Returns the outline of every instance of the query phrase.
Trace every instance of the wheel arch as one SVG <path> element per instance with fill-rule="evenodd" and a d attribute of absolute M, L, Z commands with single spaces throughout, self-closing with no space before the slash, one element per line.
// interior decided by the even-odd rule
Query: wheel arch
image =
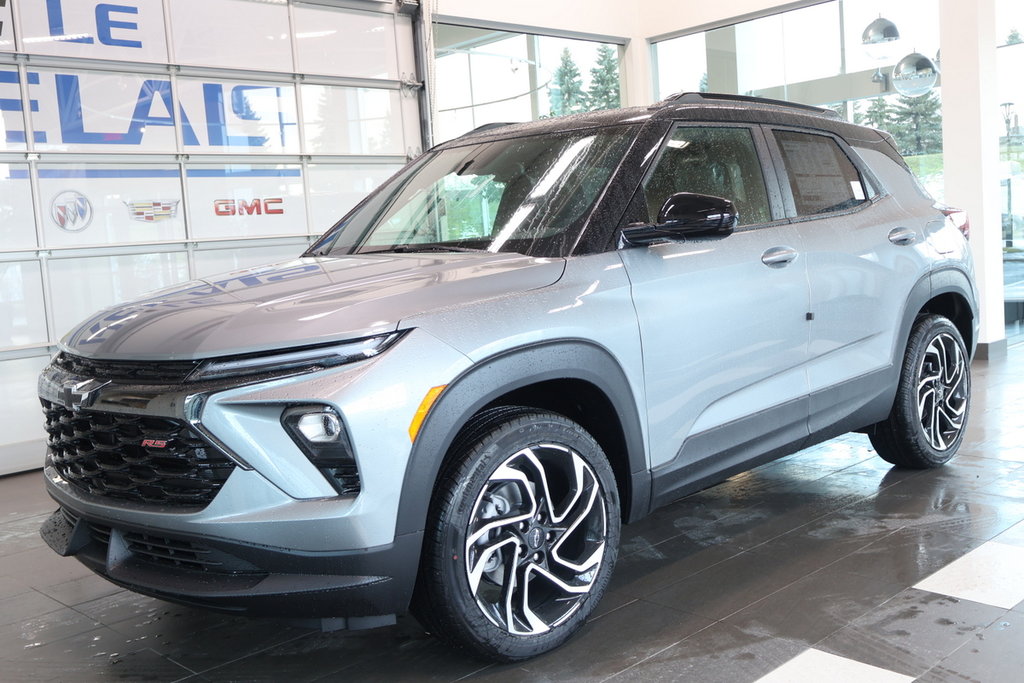
<path fill-rule="evenodd" d="M 621 367 L 607 350 L 584 340 L 561 340 L 530 345 L 505 352 L 476 363 L 447 386 L 431 409 L 416 438 L 405 470 L 395 535 L 421 532 L 425 527 L 428 511 L 442 467 L 452 455 L 451 448 L 462 427 L 478 412 L 500 405 L 521 405 L 560 413 L 581 424 L 604 448 L 616 476 L 624 521 L 631 521 L 647 514 L 650 501 L 650 480 L 639 413 L 633 391 Z"/>

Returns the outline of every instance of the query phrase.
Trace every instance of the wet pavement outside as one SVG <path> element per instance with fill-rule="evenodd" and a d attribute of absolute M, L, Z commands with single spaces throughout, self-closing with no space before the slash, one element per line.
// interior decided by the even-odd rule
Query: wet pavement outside
<path fill-rule="evenodd" d="M 491 665 L 453 651 L 423 632 L 413 618 L 401 617 L 395 626 L 366 631 L 319 633 L 274 620 L 235 617 L 179 606 L 127 592 L 95 576 L 73 559 L 56 557 L 40 540 L 37 529 L 56 506 L 44 494 L 40 472 L 0 478 L 0 680 L 7 681 L 442 680 L 530 681 L 543 680 L 685 680 L 738 683 L 758 681 L 1012 681 L 1024 676 L 1024 401 L 1024 348 L 1016 347 L 1005 360 L 974 364 L 974 401 L 967 438 L 957 459 L 942 469 L 918 472 L 893 469 L 875 455 L 865 437 L 853 433 L 733 478 L 624 527 L 619 563 L 608 594 L 582 632 L 561 649 L 517 665 Z"/>

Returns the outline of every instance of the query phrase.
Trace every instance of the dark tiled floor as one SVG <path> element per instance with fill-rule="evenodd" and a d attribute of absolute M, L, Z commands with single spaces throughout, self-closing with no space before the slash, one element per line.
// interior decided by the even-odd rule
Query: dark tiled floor
<path fill-rule="evenodd" d="M 922 580 L 956 574 L 950 563 L 981 562 L 967 566 L 968 583 L 1024 573 L 1024 567 L 1006 567 L 1001 557 L 1019 557 L 1024 540 L 1024 350 L 1017 347 L 1006 360 L 974 365 L 975 399 L 969 435 L 956 461 L 936 472 L 895 471 L 875 456 L 865 438 L 852 434 L 734 478 L 666 508 L 624 530 L 620 561 L 609 593 L 584 631 L 562 649 L 517 666 L 488 665 L 446 649 L 405 617 L 393 628 L 322 635 L 277 621 L 236 618 L 178 606 L 126 592 L 90 574 L 76 560 L 58 558 L 41 543 L 36 529 L 54 507 L 44 494 L 39 472 L 0 479 L 0 679 L 5 681 L 174 680 L 531 680 L 646 680 L 755 681 L 782 666 L 791 680 L 826 681 L 829 671 L 791 668 L 804 661 L 871 665 L 855 674 L 833 673 L 840 680 L 869 680 L 974 681 L 1011 681 L 1024 677 L 1024 604 L 1015 597 L 990 599 L 956 577 L 928 586 L 950 586 L 948 594 L 915 587 Z"/>

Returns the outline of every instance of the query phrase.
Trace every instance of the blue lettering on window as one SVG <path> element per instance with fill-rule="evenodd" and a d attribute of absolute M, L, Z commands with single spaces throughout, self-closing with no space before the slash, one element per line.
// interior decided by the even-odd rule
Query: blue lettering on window
<path fill-rule="evenodd" d="M 63 142 L 82 144 L 119 144 L 140 145 L 147 126 L 174 126 L 173 105 L 170 81 L 145 79 L 139 91 L 136 104 L 128 130 L 124 133 L 86 131 L 84 125 L 79 76 L 67 74 L 55 74 L 58 108 Z M 190 124 L 183 118 L 183 133 L 185 143 L 195 145 L 198 141 Z M 160 99 L 169 115 L 161 116 L 152 112 L 154 99 Z"/>
<path fill-rule="evenodd" d="M 65 33 L 61 0 L 46 0 L 46 7 L 48 22 L 50 36 L 59 38 L 63 41 L 90 44 L 94 42 L 93 38 L 89 36 L 71 37 L 65 37 Z"/>
<path fill-rule="evenodd" d="M 0 98 L 0 112 L 6 111 L 19 112 L 23 110 L 21 98 Z M 24 131 L 18 130 L 7 130 L 5 136 L 6 142 L 22 144 L 26 142 L 26 135 Z M 0 84 L 19 84 L 18 71 L 0 71 Z M 27 72 L 27 80 L 29 84 L 39 84 L 40 77 L 38 72 Z M 36 132 L 33 139 L 38 143 L 44 143 L 47 141 L 45 132 Z M 29 103 L 31 111 L 38 112 L 39 108 L 38 100 L 30 99 Z"/>
<path fill-rule="evenodd" d="M 142 42 L 137 40 L 130 40 L 123 38 L 116 38 L 112 36 L 111 30 L 116 28 L 137 31 L 139 25 L 134 22 L 112 20 L 111 15 L 115 13 L 128 14 L 138 14 L 138 8 L 132 6 L 108 4 L 98 4 L 95 9 L 95 14 L 98 38 L 104 45 L 137 48 L 142 48 Z"/>
<path fill-rule="evenodd" d="M 245 147 L 263 147 L 269 140 L 263 136 L 247 136 L 229 135 L 227 131 L 226 112 L 223 88 L 220 84 L 212 83 L 204 83 L 203 88 L 204 99 L 207 121 L 207 129 L 210 146 Z M 253 112 L 249 115 L 239 117 L 251 120 L 260 118 Z M 232 107 L 234 114 L 236 106 L 235 93 L 232 92 Z"/>

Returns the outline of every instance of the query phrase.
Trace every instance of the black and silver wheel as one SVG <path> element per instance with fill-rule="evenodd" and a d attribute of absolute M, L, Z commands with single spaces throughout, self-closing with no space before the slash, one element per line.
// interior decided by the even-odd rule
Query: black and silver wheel
<path fill-rule="evenodd" d="M 917 320 L 911 333 L 906 352 L 899 386 L 893 408 L 887 420 L 875 426 L 871 440 L 880 456 L 889 462 L 901 467 L 924 468 L 940 466 L 952 458 L 962 442 L 967 423 L 970 401 L 970 370 L 968 353 L 959 331 L 946 317 L 930 315 Z"/>
<path fill-rule="evenodd" d="M 415 607 L 418 618 L 435 634 L 493 660 L 514 661 L 537 655 L 560 645 L 582 626 L 605 590 L 615 561 L 620 528 L 618 500 L 613 474 L 600 446 L 579 425 L 559 415 L 523 409 L 501 409 L 483 416 L 469 427 L 441 484 L 431 513 Z"/>

